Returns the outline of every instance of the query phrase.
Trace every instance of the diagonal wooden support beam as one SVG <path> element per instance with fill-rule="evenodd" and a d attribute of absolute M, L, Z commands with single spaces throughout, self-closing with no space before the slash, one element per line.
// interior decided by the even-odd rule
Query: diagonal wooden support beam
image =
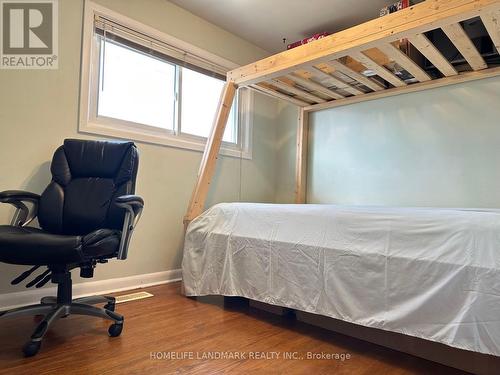
<path fill-rule="evenodd" d="M 466 60 L 474 71 L 485 69 L 487 68 L 487 65 L 483 58 L 465 32 L 462 26 L 458 22 L 453 24 L 442 27 L 442 29 L 447 36 Z"/>
<path fill-rule="evenodd" d="M 412 45 L 420 51 L 444 76 L 448 77 L 457 75 L 459 73 L 457 71 L 442 54 L 427 37 L 423 34 L 419 34 L 409 37 L 408 39 Z"/>
<path fill-rule="evenodd" d="M 413 75 L 414 78 L 421 82 L 423 82 L 431 80 L 431 77 L 407 55 L 390 43 L 385 43 L 387 44 L 382 44 L 377 47 L 382 52 L 388 57 L 393 60 L 408 72 Z"/>
<path fill-rule="evenodd" d="M 384 90 L 384 87 L 370 78 L 364 76 L 358 72 L 355 71 L 349 67 L 336 60 L 331 60 L 333 61 L 329 61 L 329 66 L 330 65 L 335 69 L 360 83 L 374 91 L 379 91 Z"/>
<path fill-rule="evenodd" d="M 364 92 L 353 86 L 334 76 L 330 74 L 325 72 L 319 68 L 314 66 L 309 69 L 312 73 L 329 80 L 331 82 L 337 87 L 341 89 L 354 95 L 360 95 L 364 94 Z M 323 64 L 330 67 L 327 63 Z M 336 69 L 331 69 L 334 70 Z"/>
<path fill-rule="evenodd" d="M 268 82 L 268 83 L 277 88 L 281 90 L 289 92 L 298 96 L 316 103 L 323 103 L 327 101 L 315 95 L 303 90 L 291 85 L 285 83 L 281 81 L 276 79 L 277 80 L 272 80 Z"/>
<path fill-rule="evenodd" d="M 500 54 L 500 10 L 495 12 L 487 13 L 481 15 L 481 19 L 499 54 Z"/>
<path fill-rule="evenodd" d="M 286 76 L 286 77 L 307 88 L 318 92 L 324 95 L 334 99 L 343 99 L 343 96 L 324 86 L 316 82 L 306 78 L 300 77 L 294 74 L 291 74 Z"/>
<path fill-rule="evenodd" d="M 197 182 L 193 191 L 190 203 L 186 214 L 184 220 L 185 225 L 201 214 L 203 211 L 210 185 L 215 169 L 222 140 L 235 95 L 237 87 L 233 82 L 229 81 L 225 85 L 222 91 L 212 130 L 208 138 L 198 174 Z"/>
<path fill-rule="evenodd" d="M 367 68 L 375 72 L 379 76 L 396 87 L 401 87 L 407 85 L 406 83 L 396 76 L 386 68 L 378 64 L 365 54 L 362 52 L 353 52 L 349 55 L 357 60 Z"/>
<path fill-rule="evenodd" d="M 287 95 L 280 92 L 262 83 L 258 84 L 248 86 L 254 90 L 269 96 L 277 98 L 291 103 L 300 107 L 308 106 L 312 104 L 311 103 L 301 100 L 293 96 Z"/>

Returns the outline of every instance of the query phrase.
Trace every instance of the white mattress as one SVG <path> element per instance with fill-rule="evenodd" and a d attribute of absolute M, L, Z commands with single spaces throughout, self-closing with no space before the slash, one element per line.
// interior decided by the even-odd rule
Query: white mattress
<path fill-rule="evenodd" d="M 283 205 L 231 203 L 216 205 L 204 213 L 189 225 L 184 246 L 183 277 L 186 293 L 190 296 L 213 295 L 242 296 L 255 300 L 327 316 L 366 326 L 402 333 L 435 341 L 459 348 L 500 356 L 500 210 L 395 208 L 325 205 Z"/>

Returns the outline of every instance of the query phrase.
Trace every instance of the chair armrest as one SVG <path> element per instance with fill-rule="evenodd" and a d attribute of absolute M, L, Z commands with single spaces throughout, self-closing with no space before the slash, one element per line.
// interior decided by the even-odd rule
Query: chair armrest
<path fill-rule="evenodd" d="M 0 192 L 0 202 L 1 202 L 5 199 L 12 199 L 28 201 L 30 200 L 35 201 L 39 201 L 40 197 L 40 195 L 30 192 L 18 190 L 6 190 L 8 191 L 4 191 Z"/>
<path fill-rule="evenodd" d="M 25 226 L 29 224 L 37 215 L 39 201 L 40 199 L 40 195 L 31 192 L 16 190 L 9 190 L 0 192 L 0 203 L 7 203 L 12 205 L 16 207 L 16 211 L 11 222 L 11 225 L 20 226 Z M 32 204 L 31 210 L 26 206 L 25 202 L 28 202 Z"/>
<path fill-rule="evenodd" d="M 142 197 L 135 195 L 126 195 L 118 197 L 114 200 L 117 206 L 126 210 L 119 250 L 118 253 L 117 258 L 122 260 L 127 258 L 128 248 L 133 231 L 139 220 L 144 206 L 144 201 Z"/>
<path fill-rule="evenodd" d="M 139 204 L 143 206 L 144 206 L 144 202 L 143 198 L 137 195 L 124 195 L 117 198 L 116 198 L 115 202 L 118 204 L 123 204 L 121 203 L 130 204 Z"/>

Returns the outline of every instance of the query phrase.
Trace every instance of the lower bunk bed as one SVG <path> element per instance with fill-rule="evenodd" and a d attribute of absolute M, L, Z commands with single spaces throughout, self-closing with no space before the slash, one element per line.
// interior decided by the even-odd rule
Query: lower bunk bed
<path fill-rule="evenodd" d="M 190 223 L 186 233 L 182 268 L 185 295 L 190 296 L 220 295 L 245 297 L 251 300 L 292 309 L 357 325 L 423 339 L 468 351 L 485 354 L 496 360 L 500 357 L 500 210 L 467 209 L 407 208 L 327 205 L 289 205 L 242 203 L 224 203 L 212 207 Z M 445 359 L 429 358 L 450 365 L 457 365 Z"/>

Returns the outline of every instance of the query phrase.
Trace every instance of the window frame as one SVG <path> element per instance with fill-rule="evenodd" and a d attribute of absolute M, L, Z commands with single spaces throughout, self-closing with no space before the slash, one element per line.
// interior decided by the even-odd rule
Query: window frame
<path fill-rule="evenodd" d="M 94 20 L 96 16 L 103 16 L 136 31 L 198 56 L 222 68 L 227 71 L 238 66 L 227 60 L 157 30 L 90 1 L 85 1 L 81 70 L 79 132 L 116 138 L 128 139 L 165 146 L 198 151 L 204 151 L 208 138 L 182 132 L 182 125 L 179 118 L 180 112 L 181 100 L 178 87 L 176 87 L 176 98 L 174 116 L 174 130 L 165 129 L 129 121 L 102 116 L 98 116 L 97 108 L 98 102 L 100 55 L 100 43 L 96 42 L 97 38 L 94 34 Z M 236 116 L 237 124 L 237 143 L 222 142 L 220 151 L 222 155 L 248 159 L 252 159 L 253 92 L 249 89 L 239 89 L 237 96 L 238 103 Z M 181 67 L 177 66 L 175 75 L 180 75 Z M 181 130 L 177 133 L 177 124 Z M 180 79 L 176 79 L 176 83 L 180 83 Z"/>

